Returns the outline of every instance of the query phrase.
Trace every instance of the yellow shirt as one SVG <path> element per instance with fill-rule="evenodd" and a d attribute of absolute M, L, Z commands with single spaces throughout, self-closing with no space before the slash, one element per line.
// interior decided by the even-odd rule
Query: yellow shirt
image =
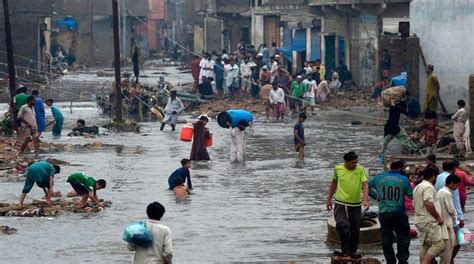
<path fill-rule="evenodd" d="M 343 163 L 342 165 L 337 165 L 334 169 L 333 180 L 337 181 L 337 187 L 335 197 L 335 202 L 339 204 L 350 206 L 361 206 L 361 201 L 362 183 L 367 182 L 368 179 L 366 170 L 363 166 L 359 165 L 353 170 L 350 170 L 345 167 Z"/>
<path fill-rule="evenodd" d="M 439 82 L 437 76 L 436 76 L 433 74 L 432 74 L 427 78 L 426 87 L 426 96 L 429 98 L 438 97 L 439 93 Z"/>

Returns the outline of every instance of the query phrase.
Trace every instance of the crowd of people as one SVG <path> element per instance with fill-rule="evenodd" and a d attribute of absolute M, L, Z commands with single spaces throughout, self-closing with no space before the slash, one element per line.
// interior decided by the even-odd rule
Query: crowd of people
<path fill-rule="evenodd" d="M 406 170 L 406 163 L 402 160 L 393 161 L 390 165 L 390 170 L 369 179 L 365 168 L 359 164 L 357 155 L 353 151 L 344 155 L 344 163 L 336 166 L 334 172 L 327 199 L 326 206 L 328 210 L 333 210 L 336 223 L 336 228 L 341 240 L 341 252 L 337 251 L 334 255 L 352 258 L 361 258 L 357 253 L 362 209 L 369 210 L 369 196 L 377 200 L 383 251 L 387 263 L 409 263 L 411 235 L 411 229 L 408 218 L 408 213 L 413 213 L 417 232 L 420 243 L 419 262 L 425 264 L 432 263 L 437 256 L 441 264 L 454 263 L 454 259 L 465 241 L 460 240 L 460 235 L 465 225 L 464 213 L 466 200 L 466 186 L 474 186 L 474 182 L 460 166 L 458 160 L 448 160 L 443 162 L 441 174 L 436 164 L 436 159 L 433 155 L 427 156 L 427 165 L 412 178 Z M 395 253 L 392 245 L 397 242 L 397 253 Z M 335 206 L 331 203 L 335 195 Z"/>
<path fill-rule="evenodd" d="M 387 263 L 408 263 L 410 255 L 410 226 L 407 213 L 411 211 L 415 214 L 415 224 L 420 242 L 419 263 L 431 263 L 436 257 L 440 257 L 440 263 L 452 263 L 461 246 L 456 234 L 465 226 L 464 211 L 467 199 L 466 186 L 474 186 L 474 182 L 461 167 L 457 159 L 443 162 L 441 174 L 436 164 L 437 146 L 439 134 L 437 111 L 439 99 L 439 83 L 433 72 L 434 67 L 429 64 L 426 68 L 428 75 L 427 89 L 422 125 L 418 129 L 423 140 L 416 145 L 400 124 L 401 114 L 416 118 L 408 93 L 398 100 L 392 99 L 388 108 L 389 117 L 384 127 L 384 140 L 381 152 L 381 162 L 386 163 L 385 155 L 391 140 L 396 139 L 412 153 L 418 153 L 424 147 L 427 160 L 426 166 L 412 177 L 405 170 L 406 164 L 402 159 L 390 162 L 388 171 L 370 178 L 355 152 L 348 152 L 343 157 L 344 163 L 335 166 L 329 188 L 326 204 L 327 210 L 333 211 L 341 244 L 341 252 L 335 252 L 336 256 L 359 258 L 358 249 L 362 213 L 370 208 L 369 196 L 378 200 L 378 217 L 380 221 L 383 251 Z M 288 108 L 297 114 L 297 122 L 293 128 L 294 146 L 300 160 L 304 160 L 306 146 L 304 124 L 308 116 L 312 114 L 317 103 L 325 102 L 340 91 L 351 78 L 346 66 L 342 63 L 330 73 L 320 61 L 306 62 L 300 73 L 292 76 L 283 66 L 283 61 L 276 48 L 268 49 L 264 43 L 261 52 L 242 49 L 231 55 L 227 51 L 206 53 L 203 58 L 196 56 L 190 64 L 196 92 L 206 99 L 225 98 L 243 100 L 258 98 L 264 101 L 267 119 L 272 115 L 275 120 L 284 120 Z M 55 107 L 53 99 L 42 100 L 37 90 L 27 93 L 26 87 L 19 87 L 15 100 L 19 128 L 18 133 L 23 142 L 18 153 L 22 155 L 29 142 L 33 142 L 37 159 L 39 152 L 39 138 L 47 126 L 54 125 L 52 130 L 53 136 L 60 136 L 64 119 L 59 109 Z M 168 177 L 168 186 L 179 199 L 184 199 L 193 189 L 191 174 L 192 162 L 211 160 L 207 148 L 212 140 L 212 133 L 207 126 L 209 119 L 206 115 L 192 124 L 193 131 L 190 157 L 181 160 L 181 166 Z M 169 228 L 159 222 L 165 212 L 164 206 L 156 202 L 148 205 L 146 211 L 149 218 L 146 223 L 156 242 L 148 249 L 129 243 L 128 248 L 135 252 L 135 263 L 170 262 L 173 256 L 171 233 Z M 50 205 L 53 194 L 54 176 L 60 172 L 60 167 L 44 161 L 37 161 L 28 168 L 25 184 L 20 197 L 20 207 L 35 183 L 44 190 L 46 202 Z M 97 195 L 98 190 L 105 188 L 106 180 L 96 180 L 82 171 L 70 175 L 67 180 L 76 194 L 82 197 L 77 206 L 84 209 L 90 200 L 97 206 L 103 206 Z M 252 123 L 241 121 L 234 127 L 227 123 L 230 140 L 230 161 L 240 163 L 245 161 L 247 138 L 252 132 Z M 468 115 L 465 109 L 465 100 L 458 100 L 458 111 L 452 116 L 454 133 L 459 159 L 466 155 L 464 136 Z M 180 114 L 184 111 L 184 106 L 176 91 L 171 89 L 160 130 L 164 130 L 168 124 L 174 132 Z M 379 98 L 389 86 L 390 55 L 384 49 L 383 62 L 383 81 L 374 87 L 372 98 Z M 47 124 L 45 114 L 45 105 L 51 109 L 54 120 Z M 74 133 L 85 127 L 85 120 L 78 120 Z M 397 242 L 397 254 L 392 248 Z M 129 97 L 136 97 L 133 89 Z"/>
<path fill-rule="evenodd" d="M 54 104 L 54 100 L 50 98 L 43 102 L 38 90 L 33 90 L 29 95 L 27 87 L 20 85 L 16 91 L 16 94 L 14 98 L 15 105 L 15 109 L 11 109 L 11 111 L 15 111 L 18 121 L 17 126 L 17 133 L 19 138 L 22 142 L 19 152 L 19 156 L 22 157 L 25 150 L 29 142 L 33 142 L 35 153 L 35 158 L 39 158 L 39 148 L 40 136 L 48 126 L 53 125 L 52 132 L 53 136 L 61 136 L 64 118 L 61 112 Z M 54 119 L 46 124 L 45 105 L 50 108 Z"/>
<path fill-rule="evenodd" d="M 216 52 L 204 53 L 204 57 L 195 56 L 190 65 L 192 76 L 194 80 L 194 92 L 200 94 L 203 99 L 222 99 L 227 97 L 233 99 L 245 100 L 253 98 L 259 98 L 264 100 L 268 114 L 271 109 L 276 119 L 282 119 L 287 109 L 292 109 L 294 114 L 309 109 L 308 115 L 312 113 L 316 104 L 327 101 L 333 95 L 337 94 L 343 86 L 345 82 L 349 83 L 351 74 L 343 62 L 329 73 L 319 59 L 312 61 L 306 61 L 303 68 L 292 76 L 284 66 L 284 61 L 276 47 L 269 49 L 264 43 L 260 52 L 250 49 L 242 48 L 230 55 L 224 48 L 220 55 Z"/>

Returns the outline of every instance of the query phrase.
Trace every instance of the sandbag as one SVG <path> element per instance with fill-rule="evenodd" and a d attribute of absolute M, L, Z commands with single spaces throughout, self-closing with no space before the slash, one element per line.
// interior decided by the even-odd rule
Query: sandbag
<path fill-rule="evenodd" d="M 383 104 L 385 107 L 389 107 L 392 106 L 391 103 L 392 97 L 395 101 L 396 102 L 402 100 L 405 95 L 406 91 L 405 87 L 401 86 L 396 86 L 398 87 L 392 87 L 388 88 L 383 91 L 382 90 L 381 96 Z"/>
<path fill-rule="evenodd" d="M 123 240 L 127 242 L 143 248 L 149 248 L 153 243 L 153 236 L 150 229 L 147 227 L 145 222 L 143 221 L 139 221 L 130 224 L 126 226 L 123 236 Z"/>

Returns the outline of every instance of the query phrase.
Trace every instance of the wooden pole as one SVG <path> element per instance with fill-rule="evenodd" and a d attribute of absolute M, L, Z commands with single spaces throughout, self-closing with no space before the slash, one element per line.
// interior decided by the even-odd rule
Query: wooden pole
<path fill-rule="evenodd" d="M 114 55 L 115 77 L 115 89 L 116 103 L 115 108 L 116 118 L 116 122 L 122 122 L 122 102 L 121 81 L 120 58 L 119 30 L 118 4 L 117 0 L 112 0 L 113 18 L 113 33 Z"/>
<path fill-rule="evenodd" d="M 10 111 L 12 115 L 13 128 L 16 130 L 17 128 L 17 114 L 15 108 L 15 102 L 14 98 L 16 94 L 16 81 L 13 51 L 13 48 L 11 32 L 11 27 L 9 15 L 9 11 L 8 0 L 3 0 L 4 19 L 5 33 L 5 37 L 7 53 L 8 73 L 9 79 L 10 101 Z"/>

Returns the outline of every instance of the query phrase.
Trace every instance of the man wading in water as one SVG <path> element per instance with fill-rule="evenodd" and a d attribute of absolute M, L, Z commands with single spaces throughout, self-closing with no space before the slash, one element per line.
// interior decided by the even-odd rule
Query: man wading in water
<path fill-rule="evenodd" d="M 345 163 L 336 166 L 333 175 L 326 204 L 327 210 L 330 211 L 333 209 L 332 202 L 333 195 L 335 194 L 334 216 L 336 223 L 336 229 L 340 237 L 342 252 L 334 252 L 336 256 L 340 256 L 356 258 L 360 258 L 360 255 L 356 255 L 359 241 L 359 235 L 361 220 L 361 205 L 363 204 L 365 210 L 369 210 L 368 191 L 368 179 L 366 169 L 362 166 L 358 164 L 358 156 L 353 152 L 349 152 L 343 156 Z M 361 198 L 361 189 L 363 193 L 363 201 Z"/>
<path fill-rule="evenodd" d="M 177 92 L 173 90 L 173 91 L 170 92 L 170 96 L 168 100 L 167 104 L 165 108 L 165 115 L 161 125 L 160 128 L 161 132 L 164 129 L 166 124 L 170 125 L 172 129 L 173 132 L 175 129 L 179 114 L 184 110 L 184 106 L 181 100 L 177 96 Z"/>

